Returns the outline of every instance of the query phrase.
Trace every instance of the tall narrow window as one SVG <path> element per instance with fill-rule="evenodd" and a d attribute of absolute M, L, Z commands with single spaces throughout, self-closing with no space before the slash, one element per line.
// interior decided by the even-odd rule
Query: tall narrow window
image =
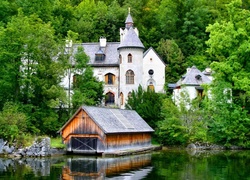
<path fill-rule="evenodd" d="M 133 71 L 132 70 L 128 70 L 126 73 L 126 84 L 134 84 L 134 76 L 135 76 Z"/>
<path fill-rule="evenodd" d="M 113 93 L 110 92 L 106 93 L 105 104 L 106 105 L 110 104 L 114 104 L 115 99 L 114 101 L 115 98 Z"/>
<path fill-rule="evenodd" d="M 128 63 L 132 63 L 132 55 L 130 54 L 128 54 Z"/>
<path fill-rule="evenodd" d="M 120 53 L 119 58 L 120 65 L 122 62 L 122 57 Z"/>
<path fill-rule="evenodd" d="M 110 85 L 115 83 L 115 75 L 111 73 L 109 73 L 105 75 L 105 84 L 110 84 Z"/>
<path fill-rule="evenodd" d="M 120 105 L 123 105 L 124 103 L 124 97 L 122 91 L 120 94 Z"/>

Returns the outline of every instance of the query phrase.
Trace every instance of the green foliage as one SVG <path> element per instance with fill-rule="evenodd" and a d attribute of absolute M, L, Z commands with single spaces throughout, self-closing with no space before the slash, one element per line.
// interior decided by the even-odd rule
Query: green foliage
<path fill-rule="evenodd" d="M 217 82 L 215 81 L 213 85 L 212 91 L 211 93 L 212 97 L 209 101 L 206 106 L 206 110 L 207 114 L 203 117 L 207 119 L 209 127 L 208 135 L 213 142 L 225 145 L 227 146 L 236 145 L 244 147 L 250 147 L 250 135 L 249 131 L 250 123 L 250 118 L 246 110 L 236 104 L 234 104 L 232 100 L 231 91 L 230 87 L 228 83 Z"/>
<path fill-rule="evenodd" d="M 54 137 L 56 138 L 51 138 L 51 147 L 54 148 L 60 148 L 64 149 L 65 148 L 65 144 L 63 144 L 62 139 L 61 137 Z"/>
<path fill-rule="evenodd" d="M 149 89 L 147 91 L 143 90 L 141 85 L 140 84 L 137 91 L 132 91 L 131 95 L 128 99 L 126 106 L 127 109 L 132 109 L 136 111 L 152 128 L 155 128 L 158 121 L 161 120 L 161 112 L 160 114 L 162 100 L 164 99 L 165 95 L 157 93 Z"/>
<path fill-rule="evenodd" d="M 1 35 L 0 40 L 1 47 L 0 54 L 1 63 L 0 68 L 1 72 L 0 99 L 0 106 L 1 108 L 6 101 L 20 102 L 26 111 L 28 129 L 34 133 L 39 129 L 41 133 L 51 133 L 57 126 L 52 123 L 49 127 L 47 120 L 53 118 L 53 122 L 57 120 L 57 116 L 53 109 L 59 105 L 60 101 L 65 101 L 65 94 L 63 89 L 59 84 L 64 74 L 64 65 L 63 58 L 58 58 L 55 62 L 55 57 L 63 50 L 59 43 L 54 36 L 54 31 L 50 24 L 43 23 L 37 16 L 31 15 L 30 17 L 24 16 L 21 10 L 17 16 L 12 18 L 12 22 L 8 23 L 7 27 L 0 30 Z"/>
<path fill-rule="evenodd" d="M 179 75 L 184 73 L 187 66 L 184 60 L 184 57 L 180 49 L 174 40 L 167 40 L 161 39 L 158 46 L 157 51 L 159 54 L 163 59 L 167 65 L 166 67 L 165 74 L 166 82 L 169 83 L 176 83 L 179 78 L 181 76 Z"/>
<path fill-rule="evenodd" d="M 21 109 L 18 104 L 15 104 L 10 102 L 6 102 L 5 104 L 2 112 L 0 112 L 0 137 L 11 142 L 12 142 L 21 136 L 25 133 L 26 133 L 27 128 L 26 123 L 26 116 L 21 110 Z"/>
<path fill-rule="evenodd" d="M 207 124 L 206 119 L 202 117 L 205 115 L 205 111 L 200 106 L 201 102 L 198 98 L 191 101 L 187 93 L 186 94 L 184 90 L 179 101 L 179 105 L 177 106 L 173 103 L 171 99 L 165 99 L 162 106 L 162 113 L 164 120 L 158 123 L 158 129 L 157 134 L 162 141 L 163 144 L 168 145 L 182 145 L 193 142 L 207 142 L 208 139 L 207 134 Z"/>
<path fill-rule="evenodd" d="M 186 144 L 186 143 L 188 139 L 185 126 L 183 126 L 181 119 L 179 110 L 173 103 L 171 99 L 166 99 L 163 101 L 162 108 L 162 112 L 164 119 L 163 121 L 159 121 L 157 125 L 158 125 L 158 127 L 156 133 L 157 136 L 161 144 L 168 145 L 181 145 Z"/>
<path fill-rule="evenodd" d="M 87 105 L 96 105 L 100 104 L 104 96 L 103 95 L 103 83 L 99 81 L 93 76 L 93 72 L 92 68 L 89 64 L 88 66 L 89 58 L 84 52 L 83 48 L 80 47 L 75 55 L 75 63 L 76 61 L 75 68 L 73 69 L 75 76 L 76 74 L 76 79 L 73 86 L 73 94 L 72 98 L 73 108 L 76 110 L 80 106 L 84 104 Z"/>
<path fill-rule="evenodd" d="M 250 66 L 248 58 L 249 56 L 249 22 L 250 16 L 249 10 L 242 9 L 242 1 L 236 0 L 226 6 L 228 17 L 220 21 L 208 26 L 207 31 L 210 32 L 210 38 L 207 42 L 209 47 L 208 52 L 214 60 L 211 66 L 216 73 L 214 75 L 214 88 L 213 97 L 209 105 L 210 123 L 210 132 L 212 137 L 214 137 L 214 141 L 220 143 L 227 145 L 239 145 L 245 147 L 249 147 L 249 134 L 247 130 L 250 127 L 249 116 L 243 108 L 247 103 L 245 102 L 249 99 L 250 91 L 250 80 L 249 78 Z"/>

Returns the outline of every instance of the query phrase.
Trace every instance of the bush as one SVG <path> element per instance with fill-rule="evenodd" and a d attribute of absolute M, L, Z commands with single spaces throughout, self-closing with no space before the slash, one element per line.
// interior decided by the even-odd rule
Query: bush
<path fill-rule="evenodd" d="M 14 103 L 7 102 L 4 106 L 2 112 L 0 112 L 0 138 L 2 138 L 10 142 L 13 142 L 14 140 L 19 138 L 19 136 L 23 136 L 24 133 L 25 135 L 26 129 L 26 115 L 20 111 L 20 106 Z"/>

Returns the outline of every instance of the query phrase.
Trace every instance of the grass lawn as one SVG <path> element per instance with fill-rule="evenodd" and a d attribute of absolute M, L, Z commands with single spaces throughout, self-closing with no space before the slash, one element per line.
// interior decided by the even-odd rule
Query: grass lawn
<path fill-rule="evenodd" d="M 65 144 L 62 143 L 62 141 L 61 137 L 57 137 L 55 138 L 51 138 L 51 147 L 54 148 L 65 148 Z"/>

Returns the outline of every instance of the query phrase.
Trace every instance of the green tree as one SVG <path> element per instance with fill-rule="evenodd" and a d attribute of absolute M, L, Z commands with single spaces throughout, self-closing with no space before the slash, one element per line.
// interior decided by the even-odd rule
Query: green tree
<path fill-rule="evenodd" d="M 207 119 L 202 117 L 206 116 L 206 112 L 203 106 L 203 102 L 198 98 L 191 100 L 188 93 L 185 91 L 183 91 L 178 102 L 179 102 L 177 106 L 174 104 L 170 98 L 164 100 L 161 110 L 163 118 L 163 121 L 161 121 L 157 124 L 158 126 L 156 134 L 162 142 L 163 144 L 168 145 L 186 145 L 187 143 L 204 142 L 208 141 L 207 129 L 208 131 L 207 124 Z"/>
<path fill-rule="evenodd" d="M 65 101 L 65 94 L 63 88 L 59 85 L 64 74 L 64 63 L 62 58 L 64 49 L 60 46 L 60 42 L 55 39 L 53 28 L 48 24 L 42 22 L 37 16 L 33 15 L 29 17 L 23 15 L 20 11 L 18 16 L 12 18 L 12 22 L 8 23 L 7 27 L 0 30 L 1 35 L 0 40 L 1 49 L 0 51 L 1 67 L 1 83 L 0 90 L 5 89 L 0 94 L 1 103 L 5 103 L 7 101 L 13 101 L 22 103 L 27 114 L 28 127 L 31 132 L 36 132 L 40 130 L 41 133 L 55 133 L 55 129 L 59 128 L 60 125 L 57 122 L 57 116 L 54 109 L 59 106 L 59 101 Z"/>
<path fill-rule="evenodd" d="M 55 34 L 58 36 L 65 37 L 67 36 L 67 32 L 70 30 L 72 25 L 75 20 L 74 8 L 71 4 L 71 1 L 69 0 L 63 0 L 65 1 L 59 0 L 55 0 L 54 3 L 52 13 L 52 20 L 51 20 L 53 28 L 55 29 Z"/>
<path fill-rule="evenodd" d="M 31 0 L 33 1 L 27 0 L 16 0 L 16 3 L 19 8 L 21 8 L 25 15 L 29 16 L 30 15 L 35 14 L 41 19 L 45 22 L 49 22 L 52 18 L 52 12 L 53 4 L 54 0 Z"/>
<path fill-rule="evenodd" d="M 209 47 L 208 52 L 210 56 L 214 61 L 211 66 L 216 73 L 214 75 L 216 80 L 230 83 L 233 91 L 233 96 L 239 100 L 240 93 L 244 97 L 248 99 L 250 91 L 250 64 L 248 58 L 250 54 L 249 50 L 250 25 L 249 21 L 250 17 L 250 13 L 248 10 L 242 9 L 242 2 L 238 0 L 234 1 L 227 6 L 228 10 L 228 14 L 229 20 L 225 21 L 217 22 L 212 25 L 208 26 L 207 30 L 210 34 L 210 37 L 207 43 Z M 240 101 L 241 105 L 244 105 L 244 101 Z"/>
<path fill-rule="evenodd" d="M 10 142 L 12 142 L 21 136 L 23 136 L 26 132 L 27 134 L 26 115 L 19 109 L 21 109 L 17 104 L 9 102 L 6 102 L 5 104 L 2 112 L 0 112 L 0 137 Z"/>
<path fill-rule="evenodd" d="M 179 75 L 184 73 L 187 66 L 185 62 L 184 57 L 180 49 L 174 40 L 167 40 L 161 39 L 161 40 L 157 49 L 157 51 L 159 54 L 163 59 L 167 65 L 166 68 L 165 75 L 166 83 L 176 83 L 179 78 L 181 76 Z"/>
<path fill-rule="evenodd" d="M 228 146 L 235 145 L 250 148 L 250 135 L 249 131 L 250 125 L 250 118 L 246 110 L 232 101 L 232 96 L 231 91 L 232 87 L 230 83 L 219 81 L 214 81 L 211 89 L 210 95 L 211 97 L 206 105 L 206 114 L 203 115 L 203 117 L 208 123 L 208 136 L 211 142 Z"/>
<path fill-rule="evenodd" d="M 158 121 L 162 119 L 160 111 L 162 102 L 165 96 L 164 94 L 155 93 L 155 92 L 149 89 L 147 91 L 143 90 L 141 84 L 138 88 L 137 92 L 133 90 L 130 97 L 129 97 L 126 105 L 126 109 L 132 109 L 136 111 L 152 128 L 155 128 Z"/>
<path fill-rule="evenodd" d="M 74 110 L 76 110 L 80 106 L 84 104 L 87 105 L 97 105 L 101 103 L 103 99 L 103 83 L 97 80 L 96 76 L 95 78 L 94 76 L 92 67 L 88 64 L 89 60 L 89 57 L 85 54 L 83 49 L 82 47 L 78 47 L 77 53 L 76 53 L 74 58 L 76 63 L 74 69 L 75 81 L 73 85 L 73 89 L 72 102 Z"/>

